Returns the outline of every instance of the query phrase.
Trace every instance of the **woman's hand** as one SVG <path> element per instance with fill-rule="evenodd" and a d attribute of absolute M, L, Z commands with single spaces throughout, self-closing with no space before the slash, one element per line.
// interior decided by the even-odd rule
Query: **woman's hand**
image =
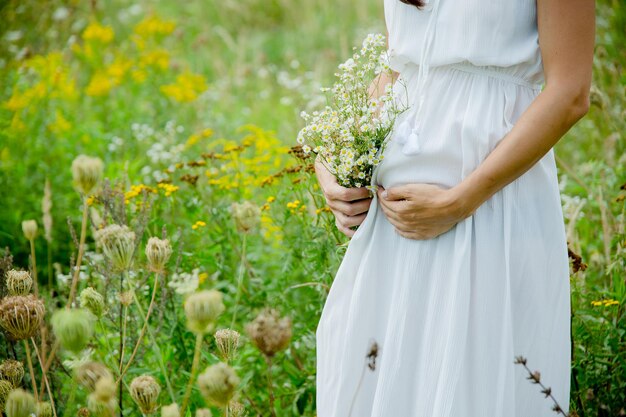
<path fill-rule="evenodd" d="M 317 178 L 326 199 L 327 204 L 335 216 L 335 223 L 338 229 L 347 236 L 351 237 L 356 231 L 349 228 L 361 224 L 365 218 L 372 200 L 368 189 L 364 187 L 358 188 L 347 188 L 339 185 L 335 177 L 318 158 L 314 163 Z"/>
<path fill-rule="evenodd" d="M 457 223 L 472 214 L 465 208 L 454 189 L 446 189 L 430 184 L 416 183 L 392 187 L 386 190 L 382 186 L 378 187 L 377 194 L 383 210 L 387 218 L 401 236 L 411 239 L 423 240 L 433 238 L 449 230 Z"/>

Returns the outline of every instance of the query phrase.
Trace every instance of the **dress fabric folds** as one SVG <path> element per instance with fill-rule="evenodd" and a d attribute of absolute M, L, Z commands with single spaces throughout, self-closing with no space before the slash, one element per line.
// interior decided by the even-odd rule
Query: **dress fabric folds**
<path fill-rule="evenodd" d="M 317 417 L 553 417 L 553 401 L 541 394 L 541 388 L 527 379 L 528 374 L 522 365 L 514 363 L 516 356 L 525 356 L 529 369 L 541 371 L 541 379 L 566 413 L 569 409 L 570 377 L 570 296 L 569 263 L 554 154 L 552 149 L 526 172 L 492 196 L 475 213 L 434 239 L 414 240 L 399 236 L 374 197 L 367 216 L 350 241 L 329 292 L 317 328 Z M 473 172 L 510 130 L 542 89 L 543 75 L 537 38 L 535 2 L 529 0 L 467 1 L 432 0 L 423 11 L 395 0 L 384 0 L 392 67 L 401 73 L 393 88 L 411 107 L 401 115 L 385 149 L 383 162 L 374 170 L 372 182 L 388 188 L 407 183 L 430 183 L 449 189 Z M 500 19 L 512 19 L 503 26 Z M 464 48 L 454 42 L 465 42 Z"/>

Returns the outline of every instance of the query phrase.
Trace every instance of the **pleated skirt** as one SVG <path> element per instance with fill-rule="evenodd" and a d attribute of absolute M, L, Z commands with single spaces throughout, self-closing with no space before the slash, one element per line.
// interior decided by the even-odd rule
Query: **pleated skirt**
<path fill-rule="evenodd" d="M 401 237 L 385 216 L 375 195 L 366 217 L 350 241 L 329 292 L 317 328 L 317 417 L 553 417 L 553 402 L 542 394 L 540 386 L 530 382 L 526 368 L 514 362 L 517 356 L 525 356 L 529 369 L 540 372 L 542 384 L 548 386 L 564 411 L 569 412 L 570 374 L 570 288 L 568 255 L 554 155 L 552 149 L 529 170 L 483 203 L 473 214 L 439 236 L 422 241 Z M 431 67 L 422 117 L 418 153 L 406 154 L 400 132 L 393 132 L 385 149 L 383 162 L 375 169 L 372 182 L 388 188 L 402 184 L 424 182 L 448 188 L 458 184 L 486 158 L 542 89 L 524 78 L 524 67 L 477 67 L 467 62 Z M 415 108 L 417 66 L 405 71 L 394 88 Z M 410 110 L 399 117 L 396 126 L 415 117 Z"/>

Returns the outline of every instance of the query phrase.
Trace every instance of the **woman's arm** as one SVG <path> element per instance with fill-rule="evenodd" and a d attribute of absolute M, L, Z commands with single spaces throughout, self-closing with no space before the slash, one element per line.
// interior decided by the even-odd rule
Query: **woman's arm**
<path fill-rule="evenodd" d="M 393 187 L 387 190 L 379 186 L 378 193 L 384 213 L 402 236 L 414 239 L 429 239 L 447 231 L 460 221 L 470 215 L 495 193 L 522 175 L 547 153 L 570 128 L 586 114 L 590 105 L 589 96 L 592 74 L 592 65 L 595 36 L 595 0 L 537 0 L 538 32 L 546 83 L 544 89 L 527 108 L 512 128 L 478 167 L 460 183 L 448 190 L 429 184 L 409 184 Z"/>
<path fill-rule="evenodd" d="M 502 188 L 523 174 L 545 155 L 574 124 L 586 114 L 589 108 L 589 94 L 592 76 L 592 65 L 595 35 L 595 0 L 537 0 L 539 44 L 541 49 L 546 83 L 543 90 L 520 117 L 511 130 L 498 144 L 479 167 L 454 188 L 454 195 L 467 216 L 474 212 L 481 204 Z"/>

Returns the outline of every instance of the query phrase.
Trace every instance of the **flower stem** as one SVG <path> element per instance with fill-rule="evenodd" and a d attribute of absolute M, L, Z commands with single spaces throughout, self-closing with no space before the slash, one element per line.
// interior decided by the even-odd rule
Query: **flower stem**
<path fill-rule="evenodd" d="M 247 233 L 243 233 L 241 259 L 239 267 L 239 272 L 237 282 L 237 287 L 236 298 L 235 303 L 233 309 L 233 315 L 231 323 L 230 328 L 234 328 L 234 326 L 236 319 L 241 291 L 242 282 L 245 269 L 246 247 L 246 241 Z"/>
<path fill-rule="evenodd" d="M 266 355 L 265 357 L 267 364 L 267 379 L 268 383 L 269 403 L 270 409 L 272 417 L 276 417 L 276 414 L 274 404 L 274 399 L 275 401 L 273 389 L 272 370 L 272 358 Z"/>
<path fill-rule="evenodd" d="M 55 405 L 53 395 L 51 391 L 48 379 L 45 374 L 45 373 L 42 372 L 42 376 L 47 391 L 51 406 L 53 414 L 53 417 L 57 417 Z M 37 357 L 40 365 L 42 367 L 42 371 L 43 371 L 43 366 L 42 359 L 39 353 L 35 342 L 33 338 L 31 336 L 31 344 L 32 342 Z"/>
<path fill-rule="evenodd" d="M 39 297 L 38 280 L 36 261 L 35 247 L 34 240 L 35 239 L 29 239 L 30 245 L 31 256 L 32 266 L 33 281 L 34 287 L 34 293 L 36 297 Z"/>
<path fill-rule="evenodd" d="M 140 332 L 140 334 L 130 357 L 128 361 L 121 371 L 116 383 L 119 383 L 124 376 L 128 370 L 132 362 L 136 355 L 147 330 L 149 322 L 149 319 L 152 313 L 154 307 L 156 294 L 157 292 L 159 280 L 159 274 L 155 273 L 151 300 L 149 305 L 147 314 L 144 317 L 144 324 Z"/>
<path fill-rule="evenodd" d="M 33 368 L 31 352 L 28 342 L 25 338 L 23 342 L 26 353 L 28 367 L 31 378 L 31 382 L 33 394 L 35 398 L 35 401 L 38 402 L 38 398 L 39 396 Z"/>
<path fill-rule="evenodd" d="M 151 344 L 152 345 L 158 360 L 161 371 L 164 379 L 172 402 L 176 402 L 174 391 L 171 384 L 168 374 L 167 370 L 163 361 L 163 355 L 157 342 L 152 331 L 148 325 L 147 331 Z M 143 308 L 135 292 L 133 290 L 133 298 L 141 316 L 146 316 Z"/>
<path fill-rule="evenodd" d="M 196 340 L 190 378 L 186 389 L 180 413 L 181 416 L 185 416 L 185 412 L 188 405 L 195 377 L 199 363 L 201 347 L 204 336 L 201 332 L 196 335 Z"/>
<path fill-rule="evenodd" d="M 71 285 L 70 292 L 66 306 L 67 310 L 70 308 L 75 296 L 77 287 L 81 264 L 85 249 L 85 244 L 86 234 L 88 215 L 88 207 L 86 199 L 83 196 L 83 214 L 81 226 L 81 232 L 78 251 L 78 254 Z"/>

